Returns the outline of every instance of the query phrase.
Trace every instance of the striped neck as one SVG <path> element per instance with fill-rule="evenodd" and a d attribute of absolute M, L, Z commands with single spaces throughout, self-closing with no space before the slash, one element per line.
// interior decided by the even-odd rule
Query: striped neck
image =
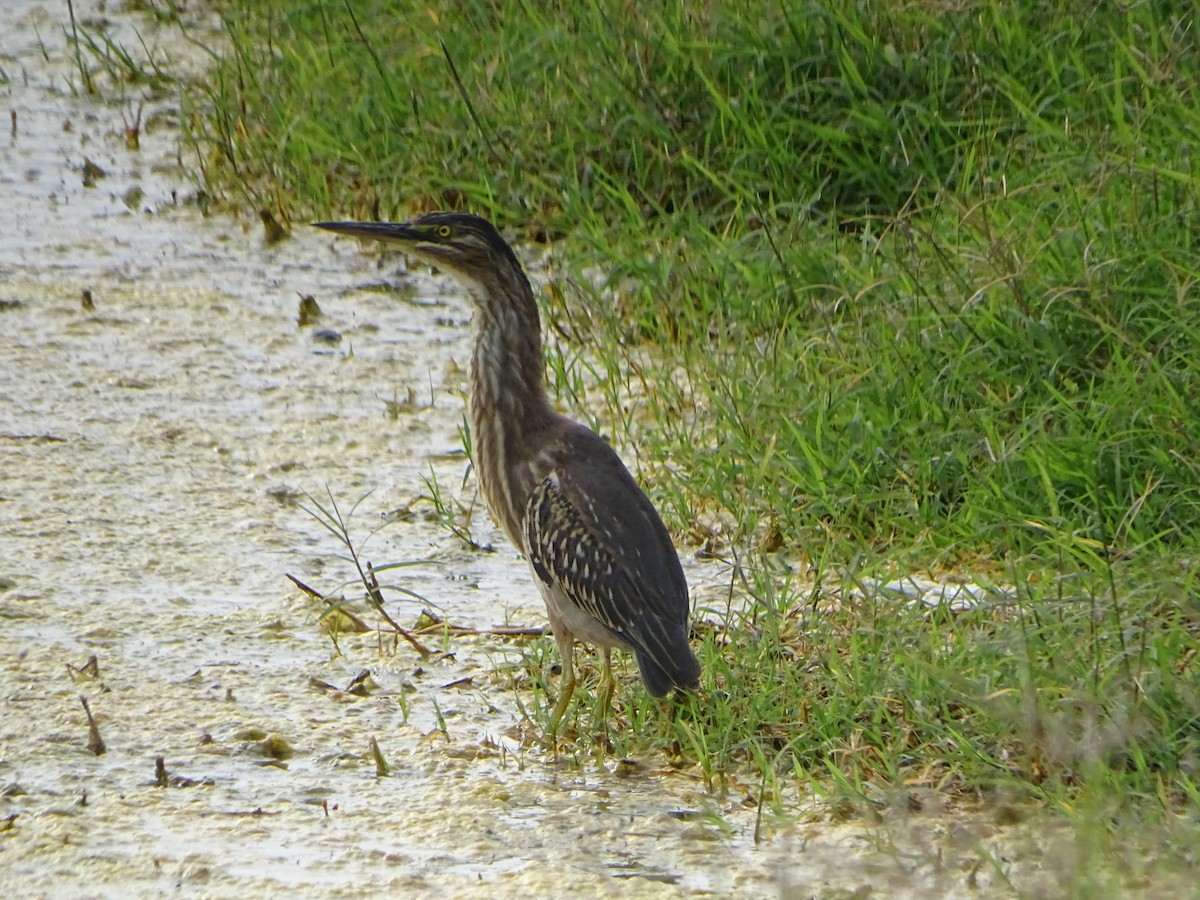
<path fill-rule="evenodd" d="M 477 477 L 486 502 L 494 518 L 518 548 L 523 548 L 522 520 L 528 496 L 536 481 L 532 464 L 538 450 L 528 442 L 529 435 L 542 433 L 554 414 L 544 386 L 544 369 L 538 312 L 529 283 L 520 270 L 499 282 L 497 290 L 486 291 L 478 284 L 467 285 L 475 307 L 469 419 Z"/>

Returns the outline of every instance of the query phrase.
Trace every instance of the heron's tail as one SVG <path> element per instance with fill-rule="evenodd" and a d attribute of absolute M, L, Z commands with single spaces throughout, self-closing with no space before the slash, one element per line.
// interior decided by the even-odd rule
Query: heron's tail
<path fill-rule="evenodd" d="M 689 644 L 686 625 L 681 623 L 671 623 L 658 620 L 647 628 L 639 628 L 635 634 L 630 635 L 643 683 L 650 694 L 657 697 L 664 697 L 674 689 L 689 691 L 698 688 L 701 667 Z"/>

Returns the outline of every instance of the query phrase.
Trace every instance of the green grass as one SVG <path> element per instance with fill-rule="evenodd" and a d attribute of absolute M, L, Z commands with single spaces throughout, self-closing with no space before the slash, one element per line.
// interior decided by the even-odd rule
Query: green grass
<path fill-rule="evenodd" d="M 747 613 L 709 613 L 703 646 L 707 703 L 672 720 L 642 698 L 611 738 L 618 753 L 671 752 L 696 762 L 713 783 L 751 770 L 774 798 L 812 788 L 891 798 L 918 784 L 963 797 L 1003 789 L 1065 812 L 1087 808 L 1106 824 L 1195 813 L 1200 747 L 1198 551 L 1200 411 L 1200 57 L 1192 15 L 1157 2 L 1070 8 L 1046 1 L 787 4 L 687 0 L 661 12 L 611 4 L 439 2 L 401 9 L 388 5 L 233 0 L 222 5 L 229 46 L 206 84 L 185 94 L 189 134 L 206 188 L 239 209 L 273 208 L 283 217 L 397 218 L 427 207 L 463 207 L 492 217 L 515 241 L 556 241 L 551 285 L 544 298 L 556 387 L 562 404 L 640 452 L 641 478 L 677 534 L 738 557 L 756 602 Z M 1007 600 L 967 613 L 927 611 L 856 585 L 916 570 L 966 572 L 1014 588 Z"/>
<path fill-rule="evenodd" d="M 159 59 L 141 36 L 137 34 L 140 51 L 130 49 L 108 33 L 109 23 L 102 18 L 78 21 L 72 0 L 68 0 L 68 24 L 63 28 L 74 59 L 76 80 L 69 80 L 68 85 L 73 92 L 109 99 L 117 97 L 125 100 L 130 89 L 141 90 L 146 97 L 163 94 L 175 80 L 166 59 Z M 143 11 L 166 23 L 178 22 L 178 16 L 171 10 L 159 10 L 150 2 Z"/>

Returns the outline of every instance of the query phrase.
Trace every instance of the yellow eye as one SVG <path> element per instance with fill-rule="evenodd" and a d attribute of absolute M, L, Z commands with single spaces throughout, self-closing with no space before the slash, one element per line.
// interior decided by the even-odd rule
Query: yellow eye
<path fill-rule="evenodd" d="M 443 224 L 437 228 L 436 232 L 439 237 L 444 238 L 449 238 L 452 233 L 452 229 L 451 226 Z"/>

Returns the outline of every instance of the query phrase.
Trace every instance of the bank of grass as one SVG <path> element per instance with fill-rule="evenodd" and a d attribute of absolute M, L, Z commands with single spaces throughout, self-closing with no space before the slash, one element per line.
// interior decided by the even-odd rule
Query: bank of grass
<path fill-rule="evenodd" d="M 735 619 L 717 610 L 703 646 L 707 705 L 673 723 L 656 717 L 613 736 L 621 753 L 672 747 L 717 779 L 748 765 L 780 804 L 789 784 L 888 797 L 917 786 L 964 795 L 999 790 L 1071 811 L 1092 797 L 1109 823 L 1124 814 L 1195 823 L 1200 742 L 1200 679 L 1197 675 L 1200 397 L 1200 60 L 1192 16 L 1167 4 L 944 3 L 796 4 L 684 2 L 664 11 L 617 4 L 442 2 L 406 6 L 238 0 L 221 4 L 230 46 L 206 86 L 190 95 L 188 125 L 207 187 L 235 204 L 301 222 L 312 216 L 395 218 L 426 207 L 460 207 L 490 216 L 517 242 L 555 241 L 552 289 L 544 297 L 562 403 L 640 451 L 641 475 L 677 534 L 714 539 L 719 553 L 737 552 L 758 602 Z M 1010 589 L 971 612 L 929 611 L 857 586 L 912 570 L 966 570 Z M 584 409 L 582 365 L 600 375 L 599 408 Z"/>

